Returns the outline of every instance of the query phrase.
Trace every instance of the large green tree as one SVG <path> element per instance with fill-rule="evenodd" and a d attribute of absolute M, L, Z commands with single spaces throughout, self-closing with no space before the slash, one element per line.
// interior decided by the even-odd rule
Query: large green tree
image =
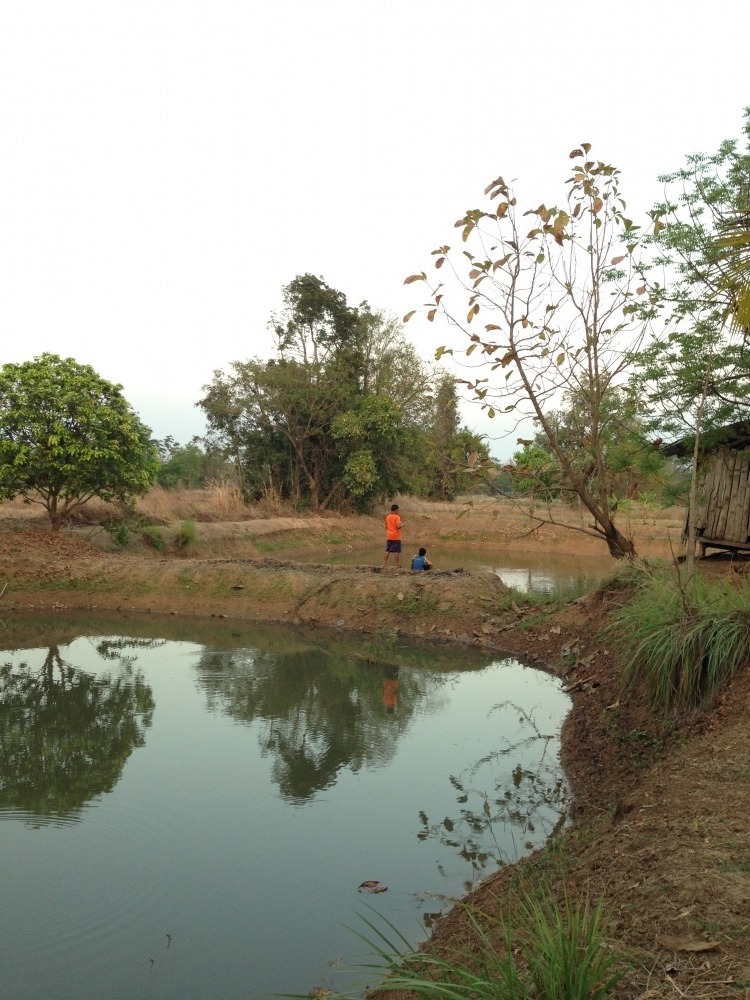
<path fill-rule="evenodd" d="M 89 366 L 47 352 L 26 363 L 4 365 L 0 371 L 0 496 L 7 499 L 22 495 L 27 501 L 41 504 L 48 513 L 53 530 L 58 530 L 73 511 L 92 498 L 126 501 L 150 488 L 157 470 L 156 451 L 150 439 L 150 430 L 143 424 L 122 395 L 122 386 L 105 381 Z"/>
<path fill-rule="evenodd" d="M 636 262 L 641 234 L 639 228 L 627 217 L 617 168 L 590 157 L 590 144 L 584 143 L 570 154 L 573 163 L 563 206 L 541 204 L 522 214 L 510 186 L 500 176 L 485 189 L 491 206 L 466 212 L 455 225 L 461 230 L 461 243 L 457 249 L 444 244 L 433 251 L 436 279 L 429 279 L 424 271 L 407 277 L 406 283 L 423 282 L 431 289 L 425 315 L 430 322 L 442 317 L 465 337 L 463 352 L 478 365 L 477 377 L 465 380 L 491 417 L 498 413 L 513 414 L 519 421 L 532 418 L 544 436 L 566 478 L 590 516 L 590 523 L 577 529 L 604 539 L 613 557 L 634 555 L 633 541 L 619 528 L 612 504 L 612 470 L 608 462 L 601 420 L 609 397 L 625 379 L 626 348 L 634 349 L 646 333 L 646 322 L 637 316 L 634 303 L 639 293 Z M 595 467 L 594 476 L 585 475 L 574 460 L 578 449 L 567 447 L 550 415 L 559 409 L 564 393 L 573 393 L 586 404 L 587 448 Z M 438 348 L 438 356 L 456 349 L 452 346 Z"/>
<path fill-rule="evenodd" d="M 653 317 L 662 320 L 651 343 L 637 354 L 636 390 L 653 408 L 653 426 L 666 435 L 681 437 L 694 434 L 713 434 L 724 425 L 750 417 L 750 316 L 746 313 L 750 265 L 747 234 L 750 216 L 750 110 L 745 114 L 744 145 L 734 140 L 722 142 L 715 154 L 692 154 L 681 168 L 660 178 L 664 185 L 664 198 L 653 210 L 662 219 L 652 240 L 657 256 L 647 276 L 651 292 L 649 308 Z"/>
<path fill-rule="evenodd" d="M 209 438 L 221 444 L 236 463 L 247 495 L 254 498 L 266 493 L 315 509 L 351 506 L 363 508 L 376 499 L 409 488 L 409 463 L 404 460 L 430 406 L 425 367 L 403 337 L 400 325 L 363 305 L 350 307 L 343 293 L 329 287 L 320 277 L 302 274 L 283 289 L 283 310 L 270 318 L 276 338 L 276 356 L 269 360 L 258 358 L 234 362 L 226 372 L 218 370 L 199 404 L 207 415 Z"/>

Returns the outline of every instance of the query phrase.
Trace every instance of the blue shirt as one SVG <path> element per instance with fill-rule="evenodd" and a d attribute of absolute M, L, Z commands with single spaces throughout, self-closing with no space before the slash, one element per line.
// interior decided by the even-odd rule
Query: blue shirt
<path fill-rule="evenodd" d="M 414 571 L 425 571 L 427 568 L 426 563 L 427 561 L 425 556 L 416 555 L 412 558 L 411 565 L 411 569 Z"/>

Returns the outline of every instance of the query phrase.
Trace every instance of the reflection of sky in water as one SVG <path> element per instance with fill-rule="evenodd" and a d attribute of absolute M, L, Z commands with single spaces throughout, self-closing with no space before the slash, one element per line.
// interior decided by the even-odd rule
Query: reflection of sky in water
<path fill-rule="evenodd" d="M 291 631 L 256 643 L 248 632 L 236 649 L 226 633 L 213 648 L 187 641 L 122 650 L 124 660 L 101 660 L 95 639 L 81 638 L 59 649 L 63 660 L 100 677 L 105 690 L 141 677 L 155 705 L 143 746 L 129 747 L 117 784 L 66 815 L 41 820 L 16 802 L 0 812 L 4 866 L 0 950 L 6 995 L 22 1000 L 65 995 L 87 1000 L 142 996 L 164 999 L 217 995 L 226 1000 L 257 1000 L 274 992 L 310 990 L 314 985 L 345 985 L 326 964 L 341 955 L 356 965 L 358 945 L 348 930 L 369 904 L 413 939 L 441 904 L 436 895 L 457 895 L 483 870 L 475 833 L 465 824 L 467 810 L 481 817 L 486 800 L 493 822 L 484 839 L 497 840 L 504 859 L 541 845 L 560 815 L 558 733 L 569 702 L 556 679 L 512 661 L 489 662 L 472 652 L 396 647 L 387 652 L 400 667 L 385 669 L 358 659 L 363 640 L 329 649 Z M 35 670 L 47 649 L 0 654 L 0 661 Z M 366 879 L 379 879 L 390 888 L 379 896 L 358 896 L 357 886 Z M 81 721 L 84 738 L 91 720 Z"/>

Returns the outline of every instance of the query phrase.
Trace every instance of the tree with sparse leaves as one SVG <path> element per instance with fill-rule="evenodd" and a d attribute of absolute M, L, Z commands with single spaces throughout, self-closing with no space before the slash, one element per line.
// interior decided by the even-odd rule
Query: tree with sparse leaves
<path fill-rule="evenodd" d="M 590 157 L 590 144 L 584 143 L 570 154 L 573 163 L 563 207 L 542 205 L 522 214 L 510 186 L 500 176 L 486 188 L 491 207 L 467 211 L 457 223 L 463 241 L 457 250 L 444 244 L 433 251 L 434 267 L 439 273 L 433 282 L 423 271 L 405 279 L 429 286 L 426 320 L 444 319 L 465 338 L 464 354 L 478 364 L 476 376 L 465 381 L 489 415 L 513 414 L 519 422 L 531 418 L 542 433 L 566 480 L 590 516 L 591 522 L 576 529 L 603 539 L 614 557 L 633 556 L 633 540 L 620 530 L 612 503 L 614 473 L 608 460 L 602 419 L 609 399 L 626 378 L 626 351 L 635 349 L 646 333 L 647 321 L 636 315 L 636 301 L 647 292 L 639 276 L 638 255 L 643 233 L 627 216 L 617 168 Z M 561 437 L 551 415 L 560 407 L 564 394 L 573 394 L 585 407 L 585 436 L 569 444 Z M 585 448 L 593 473 L 583 471 L 577 456 Z M 459 350 L 450 346 L 438 348 L 437 357 Z"/>
<path fill-rule="evenodd" d="M 140 420 L 122 395 L 122 387 L 102 379 L 91 367 L 47 352 L 28 362 L 4 365 L 0 371 L 0 496 L 9 499 L 19 496 L 46 509 L 54 531 L 79 507 L 94 497 L 125 502 L 146 491 L 153 482 L 158 464 L 149 429 Z"/>

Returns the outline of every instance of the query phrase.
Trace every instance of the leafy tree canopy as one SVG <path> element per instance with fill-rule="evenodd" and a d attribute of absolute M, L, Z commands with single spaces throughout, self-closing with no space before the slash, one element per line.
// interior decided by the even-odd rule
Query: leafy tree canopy
<path fill-rule="evenodd" d="M 648 310 L 651 316 L 664 322 L 651 343 L 634 357 L 637 367 L 634 381 L 638 393 L 653 409 L 652 425 L 663 433 L 680 437 L 698 430 L 707 431 L 750 417 L 750 365 L 748 361 L 750 254 L 750 109 L 746 110 L 743 131 L 744 145 L 732 139 L 722 143 L 714 154 L 693 154 L 687 158 L 685 166 L 660 178 L 664 184 L 664 199 L 653 211 L 662 220 L 650 240 L 657 256 L 648 274 L 651 294 Z"/>
<path fill-rule="evenodd" d="M 0 496 L 7 499 L 20 495 L 28 501 L 41 504 L 47 511 L 55 531 L 76 508 L 95 496 L 102 499 L 126 501 L 150 488 L 157 468 L 155 448 L 151 442 L 149 429 L 142 423 L 123 396 L 120 387 L 101 378 L 91 367 L 47 353 L 22 364 L 5 364 L 0 371 Z"/>
<path fill-rule="evenodd" d="M 299 506 L 367 509 L 373 502 L 401 491 L 433 494 L 444 473 L 452 490 L 466 466 L 468 451 L 461 454 L 455 410 L 455 381 L 450 379 L 454 395 L 441 390 L 442 381 L 424 363 L 403 336 L 401 324 L 364 304 L 349 306 L 344 295 L 314 275 L 300 275 L 282 289 L 283 310 L 270 318 L 277 342 L 276 358 L 235 361 L 227 372 L 217 371 L 198 405 L 206 412 L 210 441 L 220 446 L 235 463 L 247 496 L 286 499 Z"/>

